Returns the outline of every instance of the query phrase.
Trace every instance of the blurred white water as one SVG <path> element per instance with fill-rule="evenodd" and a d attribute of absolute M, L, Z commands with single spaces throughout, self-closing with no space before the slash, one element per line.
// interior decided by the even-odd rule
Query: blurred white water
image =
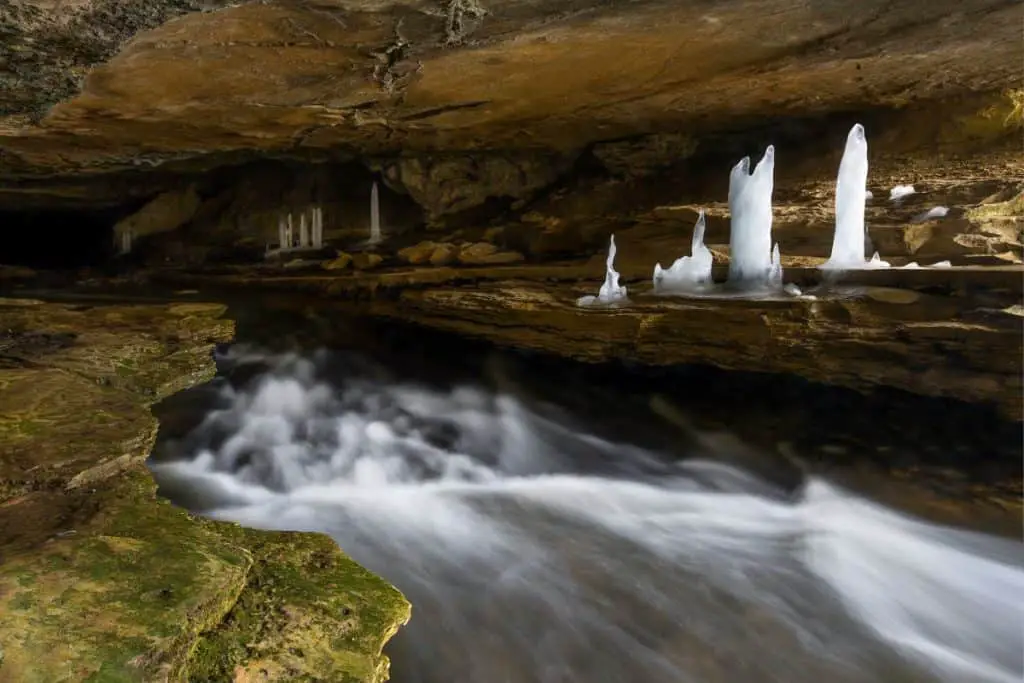
<path fill-rule="evenodd" d="M 358 375 L 330 386 L 319 377 L 322 358 L 269 357 L 269 372 L 238 389 L 223 384 L 219 404 L 188 437 L 162 445 L 170 459 L 152 464 L 165 495 L 204 514 L 260 528 L 314 530 L 331 534 L 346 552 L 402 589 L 414 606 L 412 621 L 389 646 L 394 680 L 406 683 L 646 682 L 787 682 L 1020 681 L 1023 675 L 1024 557 L 1020 543 L 919 522 L 814 478 L 795 491 L 785 491 L 740 470 L 705 459 L 678 463 L 636 446 L 609 441 L 503 395 L 465 386 L 442 392 Z"/>

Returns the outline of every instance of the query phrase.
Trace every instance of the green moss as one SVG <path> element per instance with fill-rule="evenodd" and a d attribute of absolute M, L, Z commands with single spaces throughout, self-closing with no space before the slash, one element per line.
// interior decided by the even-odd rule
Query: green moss
<path fill-rule="evenodd" d="M 202 635 L 189 666 L 189 678 L 194 681 L 225 681 L 242 663 L 273 661 L 287 680 L 330 681 L 378 681 L 386 679 L 387 661 L 380 653 L 385 643 L 409 616 L 409 606 L 401 594 L 340 553 L 330 538 L 309 534 L 274 534 L 246 531 L 254 561 L 246 588 L 233 608 L 218 627 Z"/>
<path fill-rule="evenodd" d="M 0 310 L 1 322 L 24 329 L 77 332 L 77 344 L 33 357 L 28 367 L 0 371 L 0 481 L 10 482 L 0 492 L 7 497 L 0 514 L 26 516 L 28 544 L 0 565 L 0 646 L 6 654 L 0 682 L 55 683 L 66 681 L 232 680 L 237 668 L 255 667 L 275 672 L 275 680 L 380 681 L 387 670 L 381 647 L 408 615 L 408 604 L 395 589 L 350 561 L 326 537 L 253 531 L 197 518 L 156 498 L 155 484 L 143 464 L 156 430 L 149 403 L 213 375 L 210 344 L 230 335 L 231 323 L 219 319 L 223 306 L 196 305 L 95 308 L 84 314 L 58 305 L 44 306 Z M 33 495 L 13 498 L 22 489 Z M 71 525 L 75 534 L 60 534 Z"/>

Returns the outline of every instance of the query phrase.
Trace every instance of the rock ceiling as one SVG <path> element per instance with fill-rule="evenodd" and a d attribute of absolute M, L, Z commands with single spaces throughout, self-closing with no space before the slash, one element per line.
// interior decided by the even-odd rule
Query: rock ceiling
<path fill-rule="evenodd" d="M 779 117 L 890 107 L 1021 87 L 1024 52 L 1020 31 L 1024 6 L 1015 0 L 843 1 L 741 0 L 449 0 L 443 2 L 344 0 L 257 2 L 203 7 L 191 1 L 17 0 L 0 20 L 7 73 L 0 72 L 0 179 L 149 165 L 214 153 L 328 151 L 365 156 L 444 150 L 514 149 L 572 151 L 596 141 L 663 132 L 697 134 Z"/>

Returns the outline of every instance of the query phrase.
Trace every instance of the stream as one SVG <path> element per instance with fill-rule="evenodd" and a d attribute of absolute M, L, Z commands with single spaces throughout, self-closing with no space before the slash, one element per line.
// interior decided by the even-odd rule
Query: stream
<path fill-rule="evenodd" d="M 894 508 L 729 434 L 686 424 L 667 425 L 630 394 L 572 385 L 498 365 L 474 377 L 424 381 L 357 352 L 272 353 L 235 345 L 219 350 L 219 379 L 179 399 L 193 418 L 161 437 L 150 463 L 163 495 L 194 512 L 255 527 L 326 532 L 353 558 L 398 586 L 413 604 L 413 617 L 387 647 L 397 683 L 786 683 L 1019 682 L 1024 676 L 1024 550 L 1017 539 L 934 523 Z"/>

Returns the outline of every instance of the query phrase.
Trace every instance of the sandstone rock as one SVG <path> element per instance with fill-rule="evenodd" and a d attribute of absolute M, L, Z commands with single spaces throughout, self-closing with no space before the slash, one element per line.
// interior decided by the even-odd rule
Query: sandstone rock
<path fill-rule="evenodd" d="M 135 238 L 152 235 L 177 229 L 193 218 L 202 203 L 194 185 L 181 190 L 166 192 L 155 198 L 136 213 L 118 222 L 114 227 L 115 238 L 119 240 L 122 234 L 129 233 Z"/>
<path fill-rule="evenodd" d="M 459 251 L 458 260 L 462 265 L 496 265 L 514 263 L 524 260 L 524 256 L 520 252 L 508 251 L 499 251 L 495 245 L 489 243 L 481 242 L 465 246 Z"/>
<path fill-rule="evenodd" d="M 663 134 L 645 136 L 638 138 L 596 144 L 592 150 L 594 154 L 609 171 L 616 175 L 642 177 L 650 175 L 683 160 L 697 149 L 697 139 L 684 134 Z"/>
<path fill-rule="evenodd" d="M 427 263 L 436 249 L 442 245 L 432 241 L 424 241 L 415 245 L 399 250 L 397 255 L 402 260 L 411 265 L 419 265 Z"/>
<path fill-rule="evenodd" d="M 20 266 L 15 266 L 0 264 L 0 280 L 13 280 L 30 279 L 36 276 L 36 272 L 32 269 Z"/>
<path fill-rule="evenodd" d="M 410 194 L 426 211 L 429 217 L 458 212 L 482 204 L 490 197 L 520 197 L 552 182 L 567 169 L 572 159 L 543 154 L 494 155 L 488 152 L 472 155 L 424 156 L 400 159 L 386 168 L 384 178 L 392 187 Z"/>
<path fill-rule="evenodd" d="M 985 235 L 1000 238 L 1006 242 L 1021 244 L 1024 239 L 1024 192 L 1017 187 L 1017 194 L 1001 201 L 984 202 L 976 207 L 967 210 L 966 217 L 976 228 L 981 233 Z"/>
<path fill-rule="evenodd" d="M 430 257 L 429 261 L 431 265 L 437 266 L 448 265 L 454 262 L 459 252 L 459 248 L 451 244 L 440 244 L 435 248 Z"/>
<path fill-rule="evenodd" d="M 493 244 L 484 242 L 478 242 L 460 248 L 459 257 L 460 262 L 468 265 L 480 263 L 480 259 L 486 258 L 498 252 L 498 247 Z"/>
<path fill-rule="evenodd" d="M 730 370 L 794 374 L 814 381 L 865 390 L 883 386 L 921 394 L 993 404 L 1010 420 L 1024 419 L 1022 384 L 1024 351 L 1019 319 L 1010 315 L 980 315 L 973 312 L 974 303 L 959 298 L 928 296 L 916 291 L 878 290 L 865 299 L 742 303 L 688 300 L 683 304 L 670 300 L 636 298 L 633 305 L 612 315 L 588 315 L 573 304 L 583 289 L 521 280 L 514 282 L 477 283 L 470 287 L 449 286 L 405 291 L 397 302 L 377 301 L 374 310 L 382 315 L 484 339 L 505 346 L 559 355 L 587 362 L 626 360 L 649 365 L 707 364 Z M 925 280 L 950 274 L 919 271 L 878 271 L 870 276 L 878 281 Z M 1007 280 L 1016 278 L 1019 298 L 1020 270 L 1007 272 Z"/>
<path fill-rule="evenodd" d="M 338 252 L 337 257 L 329 261 L 326 261 L 321 264 L 323 269 L 328 270 L 342 270 L 348 268 L 353 262 L 353 256 L 344 252 Z"/>
<path fill-rule="evenodd" d="M 90 197 L 73 173 L 166 170 L 188 162 L 205 169 L 268 153 L 293 154 L 306 159 L 353 153 L 389 170 L 385 180 L 411 193 L 433 214 L 463 210 L 491 197 L 524 195 L 557 177 L 564 161 L 596 143 L 595 154 L 619 172 L 640 172 L 683 154 L 689 140 L 760 125 L 767 116 L 797 122 L 839 112 L 917 110 L 916 126 L 894 130 L 878 153 L 900 143 L 935 154 L 935 147 L 1002 138 L 1020 117 L 1020 8 L 1016 3 L 957 0 L 809 4 L 792 0 L 769 0 L 754 12 L 744 3 L 711 7 L 695 0 L 642 0 L 624 5 L 598 0 L 556 0 L 528 3 L 491 0 L 485 17 L 461 23 L 455 40 L 445 14 L 421 4 L 344 3 L 330 8 L 299 4 L 155 1 L 110 13 L 99 0 L 85 0 L 54 14 L 49 0 L 21 0 L 5 23 L 0 59 L 11 66 L 1 75 L 0 180 L 62 177 L 80 202 Z M 999 91 L 1010 93 L 1000 105 L 976 102 L 977 117 L 954 110 L 961 102 Z M 24 185 L 4 196 L 11 205 L 30 188 Z M 686 42 L 679 42 L 679 26 L 690 28 Z M 808 140 L 797 124 L 787 129 Z"/>
<path fill-rule="evenodd" d="M 903 305 L 916 303 L 920 298 L 920 294 L 914 291 L 887 287 L 870 287 L 866 289 L 866 295 L 872 300 L 884 303 Z"/>
<path fill-rule="evenodd" d="M 505 231 L 505 227 L 500 226 L 489 228 L 484 232 L 483 241 L 493 243 L 500 239 Z"/>
<path fill-rule="evenodd" d="M 144 464 L 158 431 L 151 404 L 213 376 L 212 344 L 232 339 L 233 323 L 222 318 L 224 305 L 196 303 L 172 305 L 95 305 L 84 311 L 58 304 L 0 306 L 0 329 L 15 331 L 3 353 L 18 362 L 0 368 L 0 537 L 0 638 L 4 651 L 0 680 L 32 683 L 66 680 L 71 670 L 76 680 L 231 680 L 235 669 L 261 666 L 309 679 L 379 683 L 387 672 L 381 647 L 409 616 L 409 606 L 397 591 L 353 563 L 326 536 L 254 531 L 196 518 L 156 497 L 156 487 Z M 71 343 L 38 343 L 38 339 L 74 331 Z"/>
<path fill-rule="evenodd" d="M 352 265 L 357 270 L 367 270 L 372 269 L 380 265 L 384 260 L 382 256 L 378 254 L 366 252 L 362 252 L 352 255 Z"/>

